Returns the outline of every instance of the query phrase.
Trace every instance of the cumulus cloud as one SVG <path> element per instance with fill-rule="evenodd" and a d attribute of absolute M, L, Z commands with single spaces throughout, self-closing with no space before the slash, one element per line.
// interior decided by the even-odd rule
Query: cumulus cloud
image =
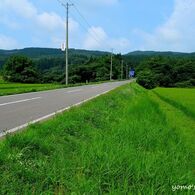
<path fill-rule="evenodd" d="M 107 38 L 107 36 L 104 30 L 100 27 L 90 27 L 92 28 L 88 29 L 88 34 L 87 32 L 86 39 L 84 41 L 84 48 L 93 49 L 101 48 L 103 43 L 105 44 L 105 42 Z"/>
<path fill-rule="evenodd" d="M 17 14 L 22 17 L 26 18 L 27 19 L 31 19 L 31 22 L 35 22 L 36 23 L 41 27 L 51 30 L 56 30 L 57 28 L 61 28 L 65 25 L 64 20 L 63 18 L 54 12 L 45 12 L 39 13 L 36 7 L 28 0 L 3 0 L 3 7 L 8 10 Z M 70 22 L 70 30 L 75 30 L 78 26 L 77 22 L 71 19 Z"/>
<path fill-rule="evenodd" d="M 15 39 L 11 37 L 0 34 L 0 46 L 3 46 L 4 49 L 9 49 L 16 48 L 18 45 L 17 41 Z"/>
<path fill-rule="evenodd" d="M 63 42 L 64 40 L 65 24 L 65 20 L 61 16 L 54 12 L 39 12 L 37 8 L 28 0 L 1 0 L 0 12 L 4 13 L 4 17 L 2 16 L 1 18 L 6 18 L 6 23 L 5 20 L 0 19 L 0 22 L 7 26 L 8 27 L 12 28 L 17 27 L 17 23 L 8 18 L 7 16 L 13 14 L 24 19 L 24 20 L 28 21 L 30 27 L 33 28 L 34 36 L 39 36 L 42 34 L 50 33 L 48 37 L 50 37 L 51 45 L 55 47 L 60 46 L 59 42 Z M 73 33 L 77 31 L 79 26 L 77 22 L 70 18 L 69 25 L 69 30 Z M 57 39 L 61 41 L 57 41 L 58 45 L 53 45 L 55 44 Z M 32 40 L 37 40 L 37 38 L 33 37 L 32 36 Z M 26 25 L 25 28 L 27 28 Z"/>
<path fill-rule="evenodd" d="M 175 4 L 173 12 L 166 22 L 160 26 L 156 28 L 154 32 L 152 33 L 148 33 L 140 31 L 138 33 L 144 40 L 144 44 L 142 45 L 142 49 L 149 50 L 147 49 L 158 50 L 163 50 L 184 51 L 189 52 L 194 50 L 195 46 L 194 36 L 195 32 L 195 27 L 194 23 L 195 19 L 195 1 L 193 0 L 175 0 Z"/>
<path fill-rule="evenodd" d="M 7 17 L 5 15 L 3 16 L 0 15 L 0 23 L 5 26 L 9 27 L 11 29 L 15 30 L 20 29 L 20 24 L 14 21 L 12 21 Z"/>
<path fill-rule="evenodd" d="M 44 13 L 42 13 L 38 15 L 36 15 L 36 21 L 37 23 L 40 27 L 50 31 L 61 28 L 64 26 L 64 21 L 60 16 L 55 13 L 51 12 L 53 13 L 42 12 Z"/>
<path fill-rule="evenodd" d="M 36 8 L 30 1 L 26 0 L 1 0 L 1 6 L 0 8 L 6 10 L 12 11 L 24 17 L 29 18 L 33 17 L 37 14 L 37 10 Z"/>
<path fill-rule="evenodd" d="M 104 49 L 109 50 L 112 48 L 116 49 L 115 50 L 115 52 L 123 52 L 128 48 L 130 47 L 130 42 L 128 39 L 124 38 L 110 38 L 107 34 L 102 27 L 92 27 L 88 29 L 88 32 L 84 41 L 83 46 L 84 48 L 89 49 L 99 49 L 103 50 Z"/>
<path fill-rule="evenodd" d="M 21 29 L 25 29 L 25 32 L 29 32 L 32 45 L 41 45 L 45 47 L 60 47 L 61 43 L 65 41 L 65 18 L 63 18 L 55 12 L 51 12 L 41 11 L 33 4 L 31 0 L 0 0 L 0 15 L 5 17 L 4 23 L 0 16 L 0 23 L 1 23 L 9 28 L 23 30 Z M 125 38 L 121 37 L 117 38 L 112 38 L 106 33 L 102 27 L 93 27 L 89 28 L 87 33 L 82 33 L 78 23 L 74 19 L 70 18 L 69 20 L 70 40 L 70 45 L 76 47 L 81 47 L 85 49 L 92 49 L 109 50 L 112 48 L 118 48 L 114 50 L 117 52 L 123 52 L 127 50 L 130 45 L 129 41 Z M 120 0 L 95 0 L 91 1 L 87 0 L 80 0 L 84 3 L 85 2 L 94 6 L 107 6 L 116 5 Z M 15 46 L 16 44 L 9 45 L 5 48 L 10 48 Z M 16 21 L 20 21 L 19 25 L 17 25 Z M 15 22 L 14 18 L 17 18 Z M 11 41 L 14 43 L 14 40 Z M 41 44 L 46 43 L 43 45 Z"/>

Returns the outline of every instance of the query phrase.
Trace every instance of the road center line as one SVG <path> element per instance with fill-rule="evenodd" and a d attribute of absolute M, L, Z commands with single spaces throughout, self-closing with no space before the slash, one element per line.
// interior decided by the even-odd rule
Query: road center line
<path fill-rule="evenodd" d="M 72 93 L 82 91 L 81 89 L 75 89 L 77 90 L 67 91 L 67 93 Z"/>
<path fill-rule="evenodd" d="M 21 100 L 11 102 L 5 103 L 0 104 L 0 106 L 4 106 L 8 105 L 13 104 L 24 102 L 31 101 L 32 100 L 41 99 L 41 97 L 36 97 L 34 98 L 33 98 Z"/>

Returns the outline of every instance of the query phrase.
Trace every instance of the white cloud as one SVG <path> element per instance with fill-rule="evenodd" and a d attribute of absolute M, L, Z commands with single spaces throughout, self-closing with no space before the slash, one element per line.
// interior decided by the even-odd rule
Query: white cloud
<path fill-rule="evenodd" d="M 0 44 L 1 48 L 8 49 L 16 48 L 18 45 L 17 41 L 11 37 L 3 35 L 4 34 L 0 34 Z"/>
<path fill-rule="evenodd" d="M 0 6 L 0 12 L 4 13 L 4 18 L 6 18 L 6 22 L 1 19 L 0 18 L 0 22 L 7 26 L 7 27 L 12 28 L 19 26 L 17 23 L 13 22 L 11 18 L 7 18 L 11 14 L 13 14 L 27 20 L 31 29 L 25 29 L 33 32 L 36 37 L 32 37 L 32 40 L 36 40 L 37 43 L 38 41 L 38 37 L 44 34 L 44 37 L 50 37 L 50 41 L 52 46 L 57 47 L 60 45 L 53 45 L 60 42 L 63 42 L 65 38 L 64 34 L 65 32 L 65 19 L 64 19 L 59 15 L 54 12 L 39 12 L 37 8 L 28 0 L 0 0 L 1 1 Z M 70 18 L 69 23 L 69 29 L 71 33 L 73 33 L 77 31 L 79 26 L 77 22 Z M 57 42 L 52 40 L 62 40 Z M 24 27 L 27 28 L 27 26 Z"/>
<path fill-rule="evenodd" d="M 1 23 L 6 26 L 10 28 L 11 29 L 15 30 L 20 29 L 20 24 L 14 21 L 12 21 L 7 17 L 4 15 L 5 16 L 1 15 L 3 16 L 0 15 L 0 23 Z"/>
<path fill-rule="evenodd" d="M 4 13 L 5 20 L 4 21 L 0 19 L 0 22 L 8 27 L 13 29 L 13 28 L 21 30 L 25 27 L 25 31 L 30 32 L 31 45 L 39 45 L 51 47 L 60 47 L 61 43 L 65 41 L 65 19 L 56 13 L 52 12 L 41 11 L 33 4 L 31 0 L 0 0 L 0 13 Z M 94 49 L 109 50 L 116 47 L 115 52 L 123 52 L 129 49 L 130 44 L 128 40 L 122 37 L 116 38 L 112 38 L 105 32 L 103 28 L 99 27 L 91 27 L 85 35 L 79 28 L 79 24 L 71 18 L 69 19 L 70 41 L 70 47 L 82 47 L 85 49 Z M 85 2 L 91 4 L 91 6 L 107 6 L 116 5 L 120 0 L 95 0 L 91 1 L 87 0 L 80 0 L 84 3 Z M 19 20 L 20 22 L 18 26 L 13 19 L 16 17 L 18 22 Z M 21 21 L 24 21 L 23 24 Z M 28 23 L 28 25 L 25 24 Z"/>
<path fill-rule="evenodd" d="M 86 34 L 86 39 L 84 41 L 84 48 L 91 49 L 96 49 L 100 48 L 104 45 L 105 45 L 107 40 L 107 36 L 104 30 L 100 27 L 91 27 L 88 31 L 87 36 Z"/>
<path fill-rule="evenodd" d="M 28 18 L 34 17 L 37 13 L 37 10 L 31 2 L 27 0 L 0 0 L 2 1 L 1 4 L 1 9 L 4 8 L 6 10 L 8 10 L 12 12 L 12 11 L 18 14 L 23 17 Z"/>
<path fill-rule="evenodd" d="M 47 30 L 52 31 L 56 29 L 63 28 L 64 24 L 64 22 L 62 18 L 58 15 L 55 13 L 49 13 L 45 12 L 43 13 L 39 14 L 41 15 L 36 15 L 36 21 L 38 25 L 42 28 Z"/>
<path fill-rule="evenodd" d="M 91 27 L 88 31 L 88 32 L 84 41 L 83 46 L 86 49 L 93 49 L 110 50 L 112 47 L 115 51 L 116 52 L 122 52 L 122 53 L 127 50 L 130 46 L 130 43 L 128 39 L 124 38 L 113 38 L 109 37 L 102 27 Z"/>
<path fill-rule="evenodd" d="M 130 44 L 131 45 L 129 40 L 125 38 L 120 38 L 116 39 L 111 39 L 109 40 L 110 42 L 111 49 L 112 48 L 114 49 L 115 48 L 117 52 L 122 52 L 122 53 L 126 51 L 130 48 Z"/>
<path fill-rule="evenodd" d="M 194 51 L 195 47 L 194 35 L 195 33 L 195 23 L 194 25 L 195 17 L 195 1 L 193 0 L 175 0 L 175 4 L 173 12 L 166 22 L 162 25 L 155 29 L 156 30 L 152 33 L 139 32 L 143 38 L 144 39 L 144 43 L 142 47 L 142 49 L 149 50 L 165 50 L 182 51 L 191 52 L 189 51 Z"/>
<path fill-rule="evenodd" d="M 45 12 L 38 15 L 36 21 L 39 26 L 44 29 L 50 31 L 57 31 L 55 30 L 63 31 L 64 33 L 65 29 L 65 19 L 64 19 L 55 13 L 54 12 L 48 13 L 49 12 Z M 78 23 L 71 18 L 69 18 L 69 30 L 72 32 L 77 30 L 79 26 Z"/>

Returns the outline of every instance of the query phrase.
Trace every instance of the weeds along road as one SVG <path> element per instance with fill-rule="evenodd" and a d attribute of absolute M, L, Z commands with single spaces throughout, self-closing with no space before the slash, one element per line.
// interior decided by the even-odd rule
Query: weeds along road
<path fill-rule="evenodd" d="M 132 81 L 123 81 L 119 82 L 112 82 L 100 84 L 76 87 L 61 89 L 46 91 L 30 93 L 16 95 L 4 96 L 0 97 L 0 136 L 2 136 L 7 132 L 13 132 L 28 126 L 28 124 L 33 123 L 44 120 L 53 116 L 57 113 L 61 112 L 65 110 L 74 105 L 77 105 L 92 98 L 116 88 L 127 83 Z"/>

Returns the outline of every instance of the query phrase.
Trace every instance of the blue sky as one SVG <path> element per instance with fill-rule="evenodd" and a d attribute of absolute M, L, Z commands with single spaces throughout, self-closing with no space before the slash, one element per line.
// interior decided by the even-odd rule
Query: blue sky
<path fill-rule="evenodd" d="M 69 44 L 71 48 L 74 48 L 109 51 L 112 47 L 115 52 L 125 53 L 136 50 L 176 51 L 187 52 L 195 52 L 195 46 L 194 36 L 195 32 L 195 0 L 78 0 L 69 0 L 73 2 L 90 25 L 88 25 L 78 13 L 74 7 L 70 7 L 70 40 Z M 59 48 L 61 44 L 65 41 L 65 9 L 61 6 L 57 0 L 0 0 L 0 49 L 9 49 L 29 47 L 46 47 Z"/>

